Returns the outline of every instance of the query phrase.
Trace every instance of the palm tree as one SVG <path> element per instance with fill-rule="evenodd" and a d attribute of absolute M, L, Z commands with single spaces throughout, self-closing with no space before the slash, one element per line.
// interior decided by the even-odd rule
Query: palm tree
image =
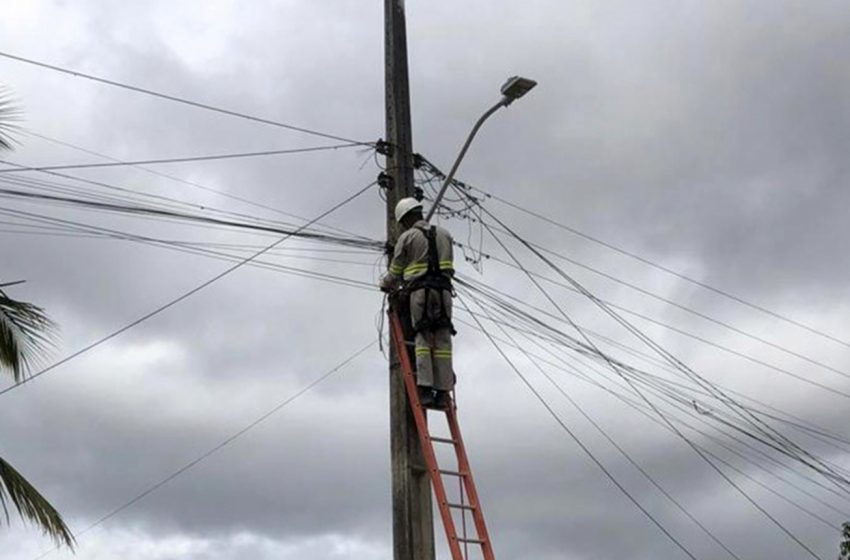
<path fill-rule="evenodd" d="M 840 544 L 840 554 L 838 560 L 850 560 L 850 522 L 847 522 L 842 525 L 842 541 Z"/>
<path fill-rule="evenodd" d="M 17 128 L 16 123 L 20 117 L 20 111 L 13 98 L 5 88 L 0 85 L 0 150 L 9 150 L 13 149 L 14 143 L 12 132 Z"/>
<path fill-rule="evenodd" d="M 47 354 L 53 345 L 54 324 L 40 307 L 33 304 L 12 299 L 0 288 L 0 372 L 9 372 L 17 383 L 25 378 L 31 367 Z M 13 505 L 22 519 L 30 521 L 39 527 L 57 543 L 73 549 L 75 543 L 73 535 L 56 509 L 10 464 L 0 456 L 0 502 L 7 525 L 9 521 L 9 502 Z M 10 150 L 14 144 L 9 132 L 14 130 L 18 111 L 5 90 L 0 87 L 0 150 Z"/>

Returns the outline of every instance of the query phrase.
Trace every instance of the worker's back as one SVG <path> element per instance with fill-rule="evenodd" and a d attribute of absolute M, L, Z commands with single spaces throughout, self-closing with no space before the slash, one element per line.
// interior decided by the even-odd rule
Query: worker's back
<path fill-rule="evenodd" d="M 402 276 L 403 280 L 408 283 L 427 276 L 429 268 L 429 259 L 435 259 L 436 268 L 443 277 L 449 278 L 454 274 L 453 259 L 453 240 L 451 234 L 445 229 L 439 226 L 431 225 L 424 220 L 419 220 L 398 238 L 396 256 L 390 268 L 391 273 Z M 433 228 L 434 239 L 433 243 L 436 250 L 436 256 L 431 256 L 430 251 L 429 232 Z"/>

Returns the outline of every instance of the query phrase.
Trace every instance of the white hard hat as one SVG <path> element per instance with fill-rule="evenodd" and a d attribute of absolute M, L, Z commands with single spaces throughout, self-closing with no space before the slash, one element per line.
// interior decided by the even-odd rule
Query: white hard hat
<path fill-rule="evenodd" d="M 413 210 L 418 209 L 422 209 L 423 206 L 421 202 L 414 198 L 402 198 L 397 204 L 395 208 L 395 218 L 399 224 L 404 216 Z"/>

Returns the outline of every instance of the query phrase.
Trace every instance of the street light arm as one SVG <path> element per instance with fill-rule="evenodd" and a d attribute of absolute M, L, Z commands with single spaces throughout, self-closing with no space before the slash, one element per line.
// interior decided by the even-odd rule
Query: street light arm
<path fill-rule="evenodd" d="M 430 221 L 455 174 L 470 145 L 478 131 L 485 121 L 494 113 L 499 109 L 508 105 L 511 100 L 504 96 L 500 101 L 487 110 L 478 120 L 473 127 L 455 161 L 444 181 L 425 219 L 426 221 Z"/>

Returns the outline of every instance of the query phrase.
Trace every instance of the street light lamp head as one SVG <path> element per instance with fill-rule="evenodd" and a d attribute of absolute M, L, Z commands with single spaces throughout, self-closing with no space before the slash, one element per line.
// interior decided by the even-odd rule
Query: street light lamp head
<path fill-rule="evenodd" d="M 501 90 L 504 105 L 507 106 L 515 100 L 523 96 L 537 85 L 536 81 L 526 78 L 518 76 L 515 76 L 510 78 L 502 85 Z"/>
<path fill-rule="evenodd" d="M 515 76 L 508 79 L 501 87 L 502 99 L 487 110 L 478 120 L 473 127 L 454 163 L 444 181 L 425 218 L 426 221 L 430 221 L 442 198 L 451 182 L 458 167 L 477 132 L 485 121 L 501 108 L 509 106 L 512 102 L 521 97 L 537 85 L 536 81 L 519 76 Z"/>

